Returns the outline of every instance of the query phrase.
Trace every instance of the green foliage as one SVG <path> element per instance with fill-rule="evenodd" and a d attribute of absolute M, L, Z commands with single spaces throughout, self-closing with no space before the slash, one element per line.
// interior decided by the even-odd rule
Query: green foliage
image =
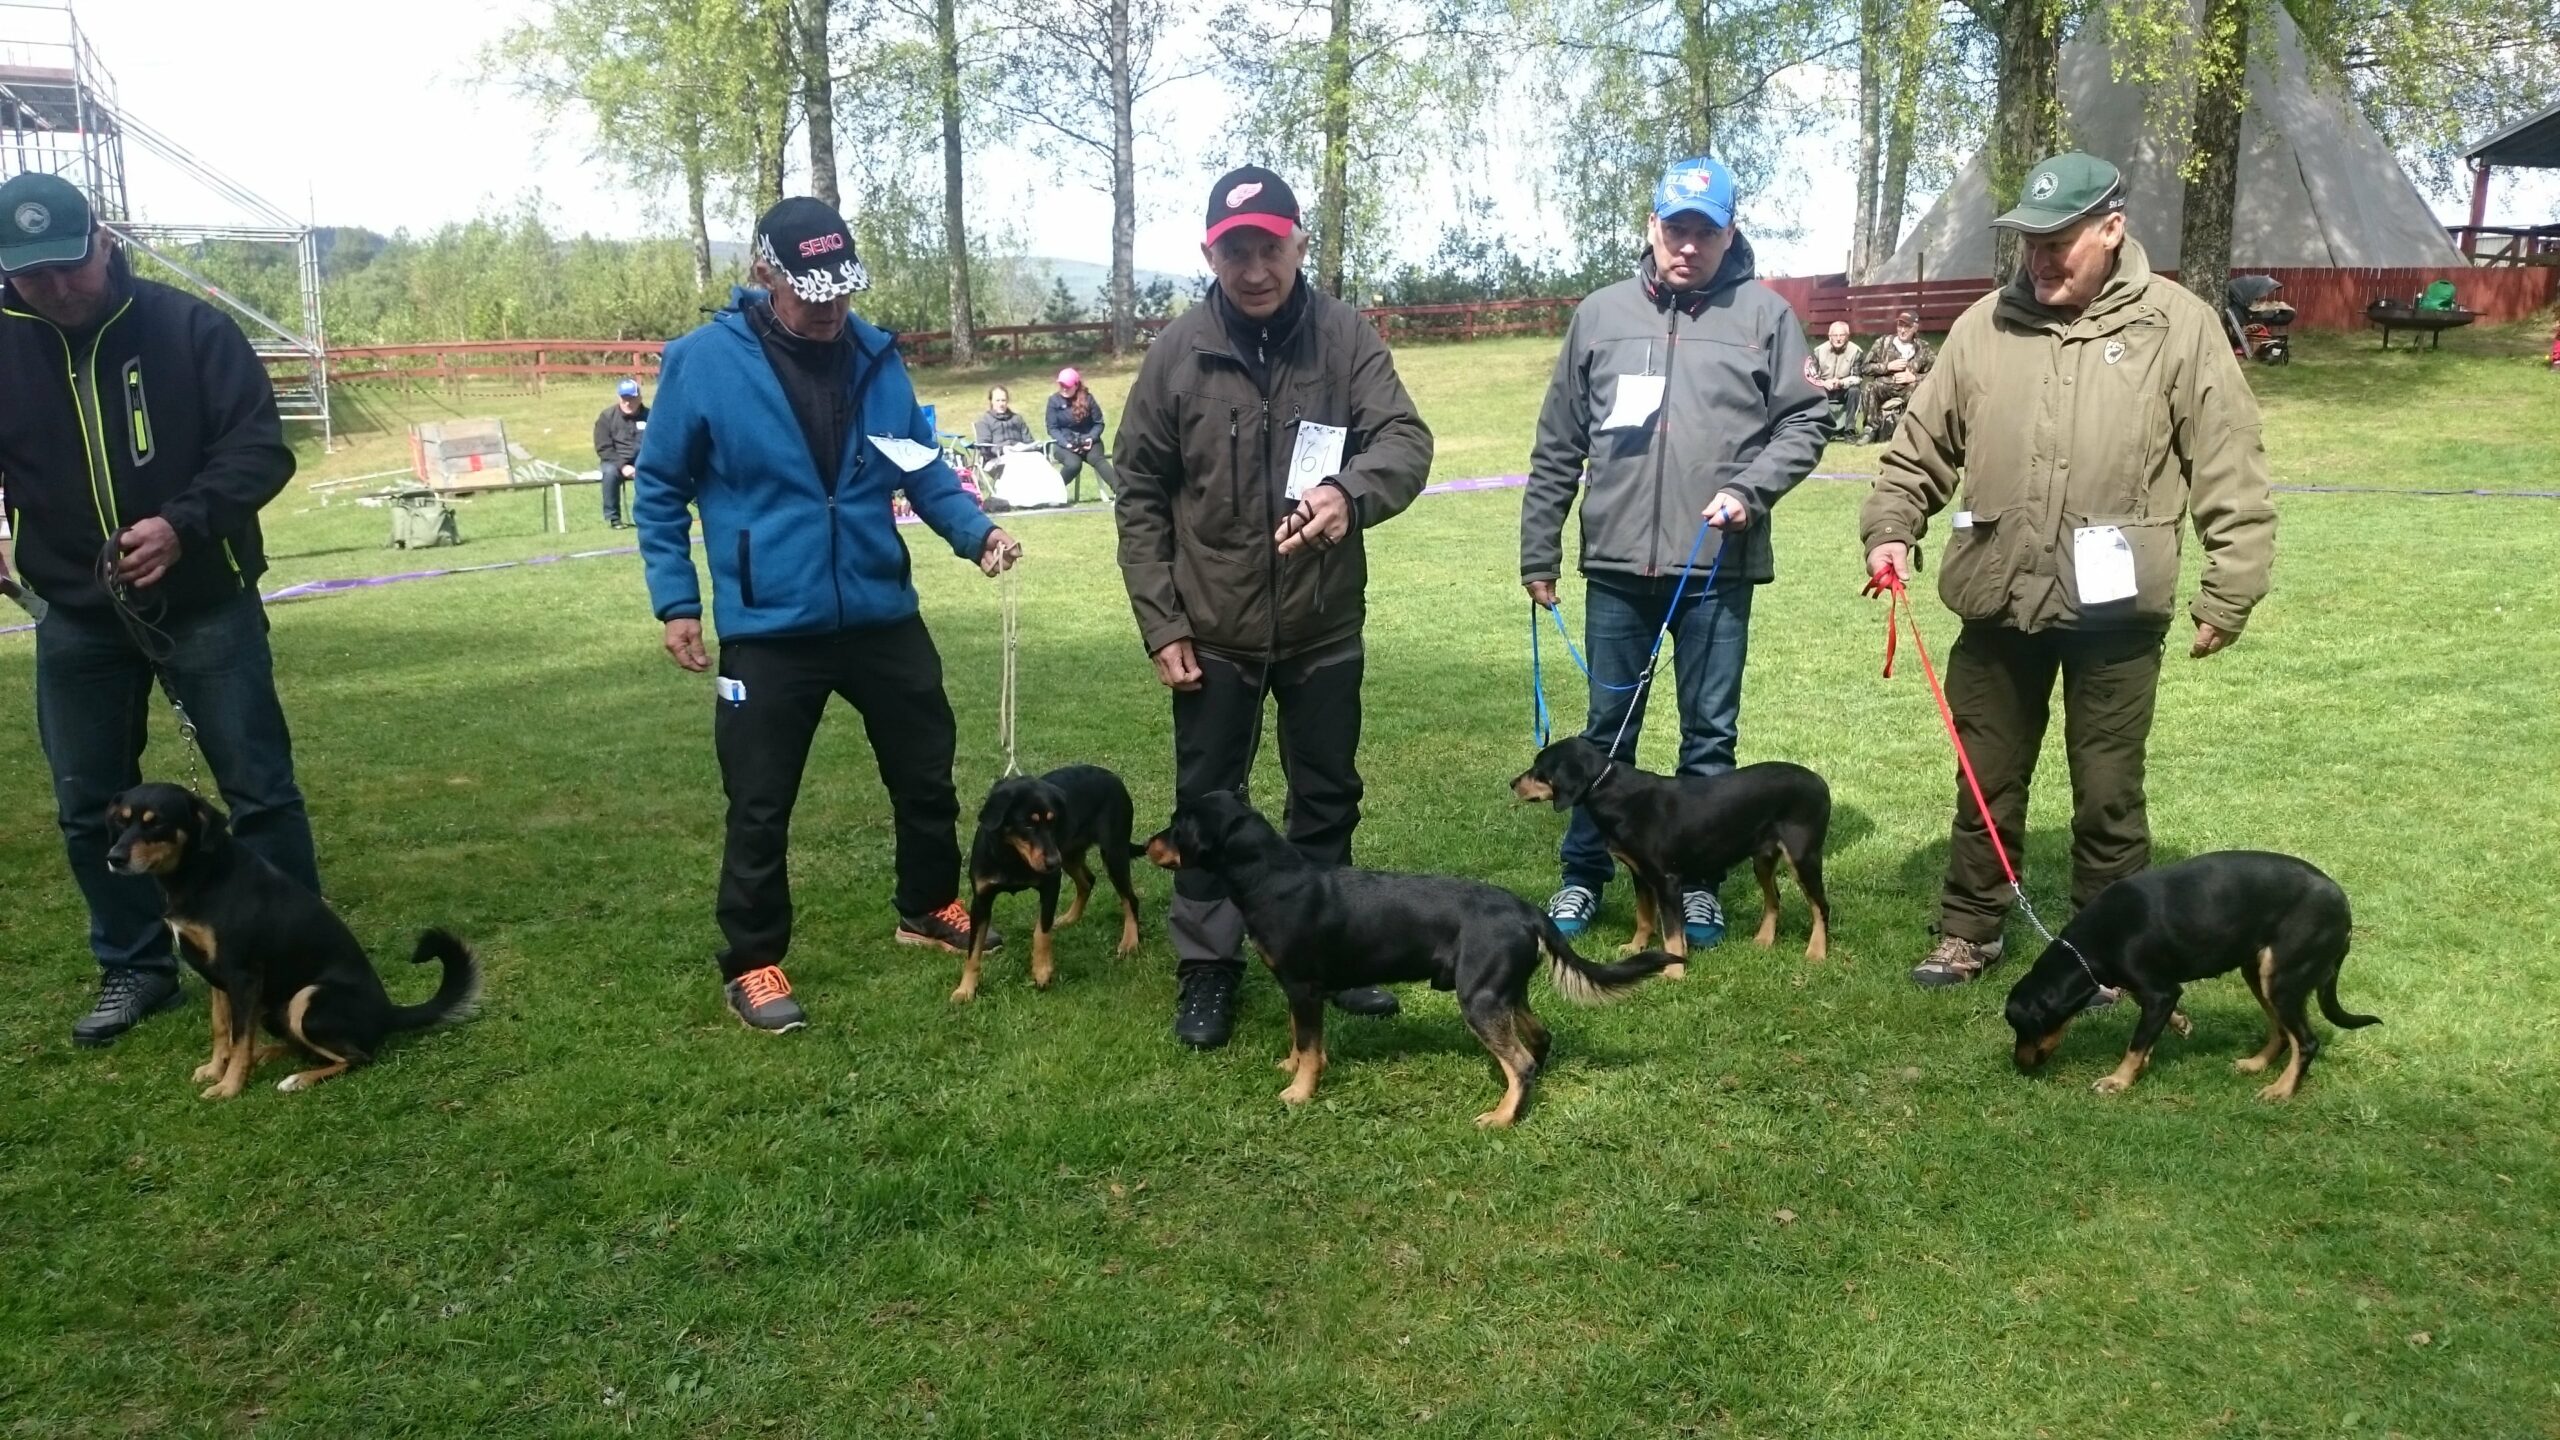
<path fill-rule="evenodd" d="M 1437 246 L 1427 260 L 1403 264 L 1372 293 L 1376 302 L 1388 305 L 1440 304 L 1474 300 L 1536 298 L 1583 293 L 1630 274 L 1633 241 L 1612 248 L 1598 244 L 1587 248 L 1583 268 L 1570 272 L 1548 261 L 1524 256 L 1514 249 L 1488 198 L 1478 197 L 1460 220 L 1444 226 Z"/>
<path fill-rule="evenodd" d="M 1045 299 L 1036 323 L 1046 325 L 1065 325 L 1081 323 L 1089 318 L 1083 306 L 1072 293 L 1063 277 L 1053 277 L 1051 287 Z"/>

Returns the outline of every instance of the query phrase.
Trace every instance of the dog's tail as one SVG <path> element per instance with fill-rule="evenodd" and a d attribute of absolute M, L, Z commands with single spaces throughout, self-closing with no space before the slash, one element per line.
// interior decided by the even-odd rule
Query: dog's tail
<path fill-rule="evenodd" d="M 2343 1010 L 2337 994 L 2337 973 L 2333 970 L 2320 984 L 2317 995 L 2322 1012 L 2333 1025 L 2343 1029 L 2361 1028 L 2381 1023 L 2379 1016 L 2357 1014 Z"/>
<path fill-rule="evenodd" d="M 455 936 L 441 929 L 428 929 L 420 935 L 411 963 L 441 962 L 444 972 L 437 993 L 421 1004 L 394 1007 L 392 1025 L 399 1029 L 416 1029 L 467 1018 L 476 1007 L 480 989 L 480 969 L 474 953 Z"/>
<path fill-rule="evenodd" d="M 1578 955 L 1550 917 L 1540 916 L 1542 944 L 1549 958 L 1550 977 L 1560 995 L 1573 1003 L 1589 1005 L 1607 1003 L 1671 964 L 1678 958 L 1659 950 L 1648 951 L 1610 964 L 1593 963 Z"/>

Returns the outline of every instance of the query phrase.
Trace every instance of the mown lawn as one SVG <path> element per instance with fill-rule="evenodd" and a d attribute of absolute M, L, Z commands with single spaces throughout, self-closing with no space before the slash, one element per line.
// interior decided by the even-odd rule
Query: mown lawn
<path fill-rule="evenodd" d="M 2303 853 L 2345 883 L 2359 918 L 2343 998 L 2388 1023 L 2335 1039 L 2299 1101 L 2262 1106 L 2226 1062 L 2255 1048 L 2260 1012 L 2233 980 L 2189 992 L 2196 1027 L 2125 1097 L 2093 1096 L 2133 1017 L 2092 1017 L 2038 1079 L 2010 1071 L 2000 983 L 1922 994 L 1903 975 L 1925 942 L 1954 777 L 1917 673 L 1878 679 L 1881 613 L 1856 596 L 1855 484 L 1819 482 L 1779 510 L 1781 580 L 1760 598 L 1742 748 L 1818 767 L 1835 788 L 1833 959 L 1808 965 L 1797 898 L 1775 953 L 1736 942 L 1613 1009 L 1581 1010 L 1534 991 L 1558 1039 L 1539 1110 L 1509 1135 L 1474 1129 L 1499 1079 L 1444 995 L 1415 991 L 1395 1022 L 1335 1021 L 1323 1093 L 1299 1113 L 1276 1103 L 1286 1016 L 1256 976 L 1236 1045 L 1196 1056 L 1170 1042 L 1162 875 L 1142 875 L 1147 948 L 1115 962 L 1107 924 L 1064 932 L 1058 988 L 1035 994 L 1010 953 L 971 1008 L 946 1003 L 958 965 L 888 944 L 888 816 L 858 727 L 842 712 L 821 738 L 798 818 L 796 985 L 817 1023 L 780 1041 L 744 1034 L 722 1009 L 709 959 L 720 806 L 705 684 L 664 661 L 627 555 L 461 576 L 276 608 L 275 643 L 333 897 L 388 964 L 422 923 L 453 925 L 488 964 L 485 1013 L 312 1095 L 196 1100 L 202 1000 L 99 1053 L 65 1041 L 94 984 L 34 742 L 27 638 L 0 636 L 0 967 L 0 1431 L 15 1434 L 692 1434 L 1042 1436 L 2560 1436 L 2560 983 L 2550 698 L 2560 691 L 2559 501 L 2285 495 L 2277 594 L 2227 656 L 2167 666 L 2151 803 L 2164 857 L 2244 844 Z M 1514 493 L 1433 497 L 1375 536 L 1363 858 L 1546 892 L 1560 820 L 1505 793 L 1529 746 Z M 2560 383 L 2525 364 L 2522 328 L 2412 359 L 2316 340 L 2289 371 L 2259 373 L 2280 480 L 2397 488 L 2555 489 Z M 1166 705 L 1138 655 L 1100 514 L 1022 517 L 1026 762 L 1112 764 L 1154 816 L 1170 801 Z M 536 535 L 530 499 L 475 501 L 460 551 L 384 553 L 380 511 L 312 504 L 299 485 L 270 510 L 276 583 L 555 553 L 604 539 L 587 499 L 568 538 Z M 1411 351 L 1404 368 L 1442 437 L 1442 478 L 1518 471 L 1550 348 L 1538 342 Z M 996 589 L 919 538 L 918 575 L 961 716 L 964 798 L 995 778 Z M 495 400 L 540 454 L 576 459 L 598 399 Z M 2056 753 L 2034 811 L 2030 885 L 2061 891 L 2067 800 Z M 381 432 L 306 467 L 306 479 L 385 468 L 401 441 Z M 1597 940 L 1623 940 L 1632 918 L 1619 888 Z M 980 381 L 926 377 L 947 407 Z"/>

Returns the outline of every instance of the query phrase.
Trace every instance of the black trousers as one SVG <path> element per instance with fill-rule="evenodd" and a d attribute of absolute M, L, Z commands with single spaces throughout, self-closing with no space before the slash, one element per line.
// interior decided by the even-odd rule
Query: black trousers
<path fill-rule="evenodd" d="M 1177 803 L 1222 790 L 1244 792 L 1261 742 L 1265 697 L 1277 700 L 1279 751 L 1288 789 L 1281 828 L 1301 853 L 1318 862 L 1348 865 L 1364 787 L 1356 768 L 1364 657 L 1357 640 L 1337 649 L 1267 665 L 1200 653 L 1201 688 L 1173 694 Z M 1178 871 L 1168 924 L 1179 972 L 1210 966 L 1242 967 L 1243 920 L 1222 886 L 1205 871 Z"/>
<path fill-rule="evenodd" d="M 891 625 L 812 637 L 731 640 L 721 644 L 717 674 L 743 688 L 743 699 L 715 698 L 714 737 L 729 809 L 716 915 L 727 945 L 718 962 L 727 979 L 782 960 L 789 949 L 793 914 L 787 869 L 788 831 L 812 740 L 831 696 L 842 696 L 861 716 L 894 812 L 896 907 L 902 915 L 919 916 L 939 910 L 957 898 L 960 855 L 956 834 L 958 804 L 952 781 L 956 731 L 937 651 L 920 617 Z"/>

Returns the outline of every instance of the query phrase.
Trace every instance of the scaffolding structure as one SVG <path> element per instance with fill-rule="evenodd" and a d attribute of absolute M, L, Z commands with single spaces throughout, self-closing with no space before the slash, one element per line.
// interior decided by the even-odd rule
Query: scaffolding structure
<path fill-rule="evenodd" d="M 329 444 L 328 378 L 317 240 L 314 230 L 219 171 L 118 104 L 115 82 L 77 22 L 70 0 L 0 0 L 0 181 L 23 172 L 55 173 L 80 187 L 109 231 L 236 317 L 270 372 L 283 418 L 317 423 Z M 205 247 L 226 242 L 280 246 L 292 252 L 300 315 L 280 320 L 205 275 Z M 211 223 L 181 223 L 145 218 L 132 205 L 124 150 L 129 138 L 234 212 L 236 219 Z"/>

